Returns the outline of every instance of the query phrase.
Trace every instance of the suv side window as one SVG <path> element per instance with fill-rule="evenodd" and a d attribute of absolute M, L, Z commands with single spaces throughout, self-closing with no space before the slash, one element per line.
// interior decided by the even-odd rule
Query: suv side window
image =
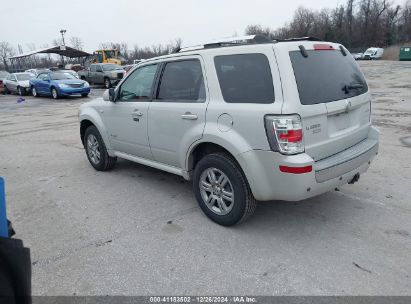
<path fill-rule="evenodd" d="M 98 72 L 103 72 L 102 66 L 98 65 L 95 66 L 95 71 Z"/>
<path fill-rule="evenodd" d="M 151 95 L 153 84 L 157 69 L 158 64 L 154 64 L 141 67 L 134 71 L 124 82 L 121 86 L 119 94 L 119 101 L 131 101 L 140 100 L 145 101 L 151 99 Z"/>
<path fill-rule="evenodd" d="M 172 62 L 167 62 L 163 71 L 157 95 L 157 100 L 188 102 L 202 102 L 206 99 L 204 79 L 200 60 L 195 59 Z"/>
<path fill-rule="evenodd" d="M 96 65 L 91 65 L 90 68 L 90 72 L 95 72 L 96 70 Z"/>
<path fill-rule="evenodd" d="M 275 99 L 273 81 L 270 67 L 268 59 L 265 55 L 256 53 L 254 54 L 248 54 L 230 55 L 216 56 L 214 59 L 218 78 L 224 100 L 228 103 L 244 103 L 267 104 L 273 103 Z"/>

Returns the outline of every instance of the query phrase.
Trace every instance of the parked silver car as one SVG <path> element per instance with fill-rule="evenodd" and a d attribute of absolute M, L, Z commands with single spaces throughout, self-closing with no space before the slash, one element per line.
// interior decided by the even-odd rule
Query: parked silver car
<path fill-rule="evenodd" d="M 357 182 L 361 174 L 367 170 L 378 151 L 379 133 L 371 124 L 371 95 L 366 81 L 359 67 L 346 48 L 339 44 L 300 39 L 259 43 L 255 37 L 244 37 L 244 41 L 253 43 L 238 43 L 240 38 L 236 37 L 233 42 L 219 42 L 181 50 L 177 53 L 145 61 L 129 73 L 115 89 L 106 90 L 103 97 L 82 105 L 79 113 L 81 138 L 91 165 L 97 170 L 109 170 L 114 166 L 118 157 L 176 174 L 193 181 L 193 190 L 200 207 L 209 218 L 222 225 L 229 226 L 244 220 L 254 212 L 258 201 L 298 201 L 322 194 L 344 184 Z"/>
<path fill-rule="evenodd" d="M 30 79 L 36 78 L 35 77 L 35 75 L 31 73 L 27 73 L 23 72 L 25 73 L 13 73 L 7 76 L 7 77 L 4 82 L 4 87 L 6 94 L 9 93 L 16 93 L 22 96 L 27 94 L 30 93 L 30 82 L 29 84 Z"/>
<path fill-rule="evenodd" d="M 81 79 L 87 81 L 91 84 L 103 84 L 107 89 L 119 83 L 123 77 L 125 72 L 121 66 L 114 64 L 107 63 L 103 64 L 91 64 L 88 70 L 81 70 L 77 73 Z"/>

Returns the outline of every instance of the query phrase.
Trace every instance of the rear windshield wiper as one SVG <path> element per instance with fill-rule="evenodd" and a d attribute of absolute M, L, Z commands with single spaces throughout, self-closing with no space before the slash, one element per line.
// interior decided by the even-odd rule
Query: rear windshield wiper
<path fill-rule="evenodd" d="M 358 83 L 357 84 L 347 85 L 345 85 L 342 89 L 346 94 L 350 94 L 348 93 L 352 90 L 355 90 L 364 88 L 364 84 Z"/>

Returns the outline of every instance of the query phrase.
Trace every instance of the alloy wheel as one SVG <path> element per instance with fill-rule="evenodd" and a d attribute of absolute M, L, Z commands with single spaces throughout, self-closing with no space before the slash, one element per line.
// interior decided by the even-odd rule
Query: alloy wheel
<path fill-rule="evenodd" d="M 96 165 L 98 165 L 99 164 L 101 159 L 101 155 L 99 143 L 95 135 L 91 134 L 90 134 L 87 139 L 87 150 L 90 160 Z"/>
<path fill-rule="evenodd" d="M 199 184 L 201 196 L 206 206 L 214 213 L 218 215 L 226 215 L 232 211 L 234 204 L 234 190 L 231 182 L 225 173 L 220 170 L 216 168 L 207 168 L 202 174 L 199 181 Z"/>

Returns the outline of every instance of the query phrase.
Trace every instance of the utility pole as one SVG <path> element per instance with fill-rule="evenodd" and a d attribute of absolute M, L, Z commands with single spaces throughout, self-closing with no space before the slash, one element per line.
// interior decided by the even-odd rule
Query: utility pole
<path fill-rule="evenodd" d="M 65 45 L 64 35 L 66 32 L 66 30 L 62 29 L 61 31 L 60 29 L 60 32 L 62 36 L 62 40 L 64 47 Z"/>
<path fill-rule="evenodd" d="M 65 44 L 64 35 L 66 32 L 66 30 L 65 29 L 61 29 L 60 31 L 62 38 L 62 42 L 65 50 Z M 62 65 L 64 65 L 64 57 L 62 56 L 61 55 Z"/>

